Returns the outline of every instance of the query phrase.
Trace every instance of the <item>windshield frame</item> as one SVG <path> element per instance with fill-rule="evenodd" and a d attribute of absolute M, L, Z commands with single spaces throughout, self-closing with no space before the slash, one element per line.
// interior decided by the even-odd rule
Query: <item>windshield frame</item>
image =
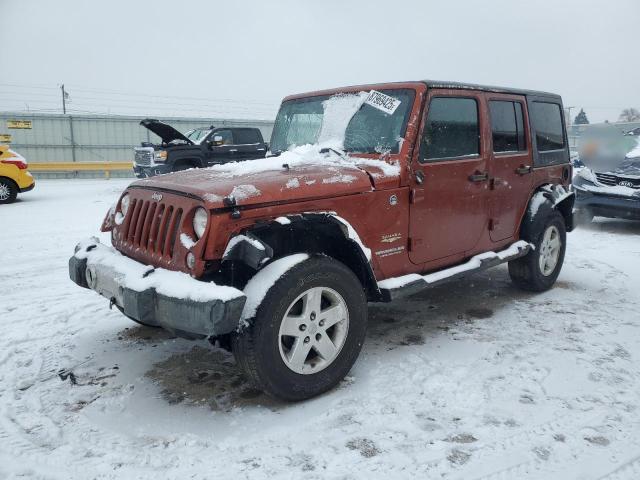
<path fill-rule="evenodd" d="M 192 142 L 197 145 L 200 145 L 210 134 L 214 129 L 207 127 L 199 127 L 190 130 L 185 133 L 184 136 Z M 197 131 L 200 131 L 207 132 L 197 140 L 191 139 L 190 135 Z"/>
<path fill-rule="evenodd" d="M 413 146 L 415 133 L 415 125 L 419 118 L 421 107 L 427 88 L 425 82 L 413 81 L 411 82 L 397 82 L 381 84 L 373 84 L 359 85 L 318 91 L 301 94 L 289 95 L 283 99 L 281 106 L 288 102 L 298 100 L 306 100 L 313 101 L 314 98 L 321 97 L 329 97 L 341 94 L 357 94 L 360 92 L 368 92 L 375 90 L 383 93 L 390 90 L 410 90 L 410 101 L 411 105 L 407 111 L 401 134 L 398 136 L 403 139 L 399 143 L 397 152 L 349 152 L 349 154 L 364 158 L 397 157 L 406 155 Z M 272 150 L 272 154 L 279 152 Z"/>

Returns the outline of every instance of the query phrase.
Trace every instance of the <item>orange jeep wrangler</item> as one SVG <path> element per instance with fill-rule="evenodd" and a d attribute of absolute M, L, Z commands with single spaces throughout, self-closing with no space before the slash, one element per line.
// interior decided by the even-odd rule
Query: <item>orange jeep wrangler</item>
<path fill-rule="evenodd" d="M 111 232 L 111 247 L 92 239 L 80 243 L 69 263 L 70 277 L 77 285 L 97 291 L 131 319 L 142 324 L 161 327 L 185 338 L 207 338 L 227 344 L 256 386 L 283 400 L 302 400 L 333 388 L 350 371 L 364 343 L 367 324 L 367 302 L 385 302 L 507 261 L 511 279 L 521 288 L 539 292 L 549 289 L 557 279 L 565 256 L 566 232 L 572 229 L 571 169 L 561 97 L 550 93 L 435 81 L 416 81 L 340 88 L 285 97 L 275 121 L 268 157 L 259 161 L 239 162 L 134 181 L 107 214 L 101 230 Z"/>

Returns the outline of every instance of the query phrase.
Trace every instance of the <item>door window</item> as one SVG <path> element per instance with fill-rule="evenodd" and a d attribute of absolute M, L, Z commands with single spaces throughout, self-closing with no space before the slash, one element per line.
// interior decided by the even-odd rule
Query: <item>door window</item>
<path fill-rule="evenodd" d="M 446 97 L 436 97 L 431 100 L 421 142 L 420 157 L 421 162 L 480 155 L 479 135 L 478 108 L 477 100 L 469 98 Z"/>
<path fill-rule="evenodd" d="M 523 151 L 527 150 L 523 123 L 523 110 L 521 102 L 503 101 L 489 101 L 492 131 L 493 145 L 493 152 L 512 152 Z"/>
<path fill-rule="evenodd" d="M 533 102 L 531 109 L 531 118 L 536 134 L 537 150 L 540 152 L 563 149 L 564 147 L 564 139 L 562 117 L 560 105 L 554 103 L 540 102 Z"/>
<path fill-rule="evenodd" d="M 212 141 L 216 137 L 222 137 L 222 146 L 231 145 L 233 144 L 233 136 L 231 130 L 218 130 L 213 133 L 213 136 Z"/>
<path fill-rule="evenodd" d="M 244 145 L 257 144 L 262 142 L 260 135 L 257 130 L 251 129 L 236 129 L 234 133 L 235 139 L 235 143 L 238 145 Z"/>

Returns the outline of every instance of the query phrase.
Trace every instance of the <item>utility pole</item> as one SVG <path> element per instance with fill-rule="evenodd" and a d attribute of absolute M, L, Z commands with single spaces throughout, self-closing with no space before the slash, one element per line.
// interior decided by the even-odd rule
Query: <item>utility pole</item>
<path fill-rule="evenodd" d="M 571 111 L 573 108 L 577 108 L 574 106 L 568 106 L 570 107 L 565 107 L 568 113 L 567 112 L 568 118 L 567 125 L 570 126 L 571 126 L 573 122 L 571 116 Z"/>
<path fill-rule="evenodd" d="M 63 114 L 66 114 L 66 99 L 68 96 L 68 95 L 65 90 L 64 84 L 61 85 L 62 100 Z"/>

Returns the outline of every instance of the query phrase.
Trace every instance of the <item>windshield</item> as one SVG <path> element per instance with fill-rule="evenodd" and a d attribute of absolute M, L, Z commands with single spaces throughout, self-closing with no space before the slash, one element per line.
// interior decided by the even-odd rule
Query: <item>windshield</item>
<path fill-rule="evenodd" d="M 195 129 L 188 131 L 185 135 L 186 137 L 194 143 L 196 144 L 200 144 L 207 136 L 211 131 L 211 129 Z"/>
<path fill-rule="evenodd" d="M 344 129 L 343 149 L 348 152 L 361 153 L 398 153 L 400 148 L 415 95 L 413 89 L 388 89 L 380 91 L 400 102 L 394 112 L 390 114 L 363 102 L 351 117 L 345 130 L 343 123 L 340 128 Z M 311 97 L 287 101 L 282 104 L 275 121 L 271 144 L 271 152 L 285 151 L 297 146 L 319 143 L 320 134 L 332 130 L 335 125 L 325 125 L 325 113 L 331 100 L 338 98 L 362 98 L 362 93 L 356 94 Z M 334 121 L 335 115 L 330 115 L 330 121 Z"/>

